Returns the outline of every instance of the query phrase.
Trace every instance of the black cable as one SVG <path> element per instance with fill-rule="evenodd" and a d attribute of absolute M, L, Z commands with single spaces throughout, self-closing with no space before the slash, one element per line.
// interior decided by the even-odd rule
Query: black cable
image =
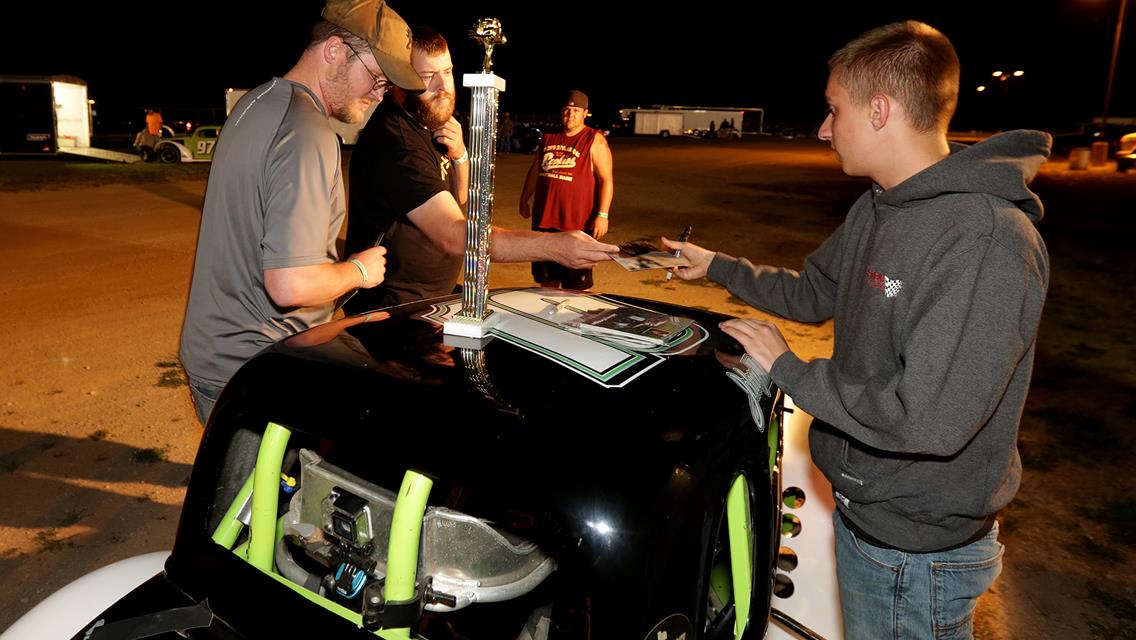
<path fill-rule="evenodd" d="M 821 636 L 786 614 L 775 608 L 771 608 L 770 613 L 770 617 L 788 630 L 804 640 L 826 640 Z"/>

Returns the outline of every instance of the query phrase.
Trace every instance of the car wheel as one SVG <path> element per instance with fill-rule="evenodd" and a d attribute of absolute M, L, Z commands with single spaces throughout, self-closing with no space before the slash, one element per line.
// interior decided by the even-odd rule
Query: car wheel
<path fill-rule="evenodd" d="M 669 130 L 663 130 L 659 133 L 660 137 L 666 138 L 670 136 L 670 134 Z"/>
<path fill-rule="evenodd" d="M 164 163 L 175 163 L 180 162 L 181 158 L 180 151 L 175 146 L 167 144 L 167 145 L 162 146 L 158 153 L 160 161 Z"/>

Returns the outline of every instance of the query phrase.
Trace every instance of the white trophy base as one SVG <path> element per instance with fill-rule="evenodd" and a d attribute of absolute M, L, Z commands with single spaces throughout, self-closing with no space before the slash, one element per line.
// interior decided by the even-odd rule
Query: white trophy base
<path fill-rule="evenodd" d="M 460 316 L 454 316 L 444 323 L 444 334 L 469 338 L 480 339 L 488 336 L 491 329 L 501 319 L 501 314 L 491 311 L 483 318 L 479 319 Z"/>

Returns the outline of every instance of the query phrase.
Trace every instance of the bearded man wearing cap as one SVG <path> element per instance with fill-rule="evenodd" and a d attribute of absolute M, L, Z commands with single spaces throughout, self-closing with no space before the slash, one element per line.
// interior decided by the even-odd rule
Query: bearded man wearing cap
<path fill-rule="evenodd" d="M 328 0 L 321 21 L 313 27 L 309 44 L 291 71 L 246 93 L 224 125 L 213 158 L 204 203 L 192 280 L 178 354 L 186 371 L 198 417 L 204 424 L 224 385 L 244 362 L 269 344 L 331 319 L 336 299 L 353 290 L 373 288 L 384 279 L 386 249 L 367 247 L 340 261 L 335 243 L 347 212 L 338 138 L 328 123 L 329 116 L 347 123 L 359 122 L 372 102 L 380 101 L 391 85 L 418 92 L 424 85 L 410 63 L 410 31 L 404 20 L 381 0 Z"/>
<path fill-rule="evenodd" d="M 588 97 L 582 92 L 573 90 L 568 93 L 561 111 L 564 132 L 545 134 L 525 181 L 521 196 L 519 212 L 522 218 L 533 217 L 532 229 L 543 232 L 585 230 L 598 240 L 608 232 L 609 212 L 614 193 L 611 150 L 601 132 L 584 124 L 588 111 Z M 533 262 L 532 272 L 536 282 L 545 287 L 587 290 L 593 285 L 592 268 L 575 269 L 548 262 Z M 534 210 L 530 212 L 529 203 L 535 194 Z"/>
<path fill-rule="evenodd" d="M 468 156 L 459 123 L 453 118 L 455 95 L 452 60 L 445 37 L 430 28 L 416 27 L 413 31 L 412 65 L 426 88 L 418 95 L 396 88 L 376 110 L 361 133 L 352 155 L 350 182 L 350 212 L 345 250 L 359 252 L 380 242 L 389 249 L 387 277 L 381 286 L 354 296 L 346 306 L 348 312 L 355 313 L 453 293 L 461 269 L 467 230 L 463 209 L 468 196 L 469 173 Z M 548 260 L 575 268 L 588 268 L 618 252 L 618 246 L 601 243 L 581 231 L 553 234 L 492 228 L 491 259 L 498 262 Z"/>

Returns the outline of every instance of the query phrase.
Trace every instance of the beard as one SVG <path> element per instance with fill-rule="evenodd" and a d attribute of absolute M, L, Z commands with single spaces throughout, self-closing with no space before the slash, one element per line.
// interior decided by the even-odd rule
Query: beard
<path fill-rule="evenodd" d="M 403 106 L 413 118 L 428 129 L 432 131 L 442 127 L 453 115 L 455 102 L 453 93 L 441 90 L 428 101 L 416 96 L 407 96 Z"/>
<path fill-rule="evenodd" d="M 346 124 L 356 124 L 362 122 L 365 113 L 372 101 L 366 96 L 352 98 L 350 94 L 350 80 L 345 64 L 337 71 L 333 72 L 329 79 L 328 87 L 325 94 L 329 116 Z"/>

